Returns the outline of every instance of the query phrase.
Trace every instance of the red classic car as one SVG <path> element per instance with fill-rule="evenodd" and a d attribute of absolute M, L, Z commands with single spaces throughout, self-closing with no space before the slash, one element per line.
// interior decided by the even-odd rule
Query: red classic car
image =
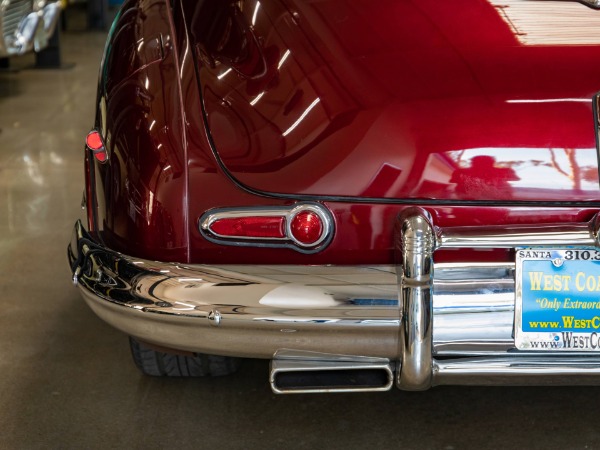
<path fill-rule="evenodd" d="M 391 389 L 421 390 L 444 384 L 579 384 L 600 382 L 600 196 L 597 139 L 600 75 L 600 15 L 594 1 L 480 0 L 130 0 L 125 2 L 111 29 L 101 67 L 95 124 L 86 139 L 84 218 L 77 222 L 68 252 L 74 279 L 89 306 L 104 320 L 131 336 L 134 361 L 149 375 L 189 376 L 226 374 L 236 369 L 240 357 L 271 359 L 270 382 L 275 392 L 374 391 Z"/>

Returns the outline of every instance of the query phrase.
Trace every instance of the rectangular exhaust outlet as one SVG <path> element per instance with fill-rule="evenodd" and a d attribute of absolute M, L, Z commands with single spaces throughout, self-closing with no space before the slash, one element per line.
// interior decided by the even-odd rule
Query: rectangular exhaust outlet
<path fill-rule="evenodd" d="M 273 391 L 280 394 L 295 393 L 365 392 L 389 391 L 394 384 L 394 372 L 389 360 L 382 358 L 356 357 L 344 355 L 332 355 L 307 352 L 279 351 L 271 363 L 270 383 Z"/>

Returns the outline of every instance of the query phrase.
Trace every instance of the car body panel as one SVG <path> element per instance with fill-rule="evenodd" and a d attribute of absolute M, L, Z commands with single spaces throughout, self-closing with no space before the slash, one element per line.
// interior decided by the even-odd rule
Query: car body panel
<path fill-rule="evenodd" d="M 143 255 L 150 257 L 158 252 L 169 260 L 187 260 L 187 238 L 185 206 L 187 178 L 184 143 L 183 122 L 179 98 L 180 94 L 176 58 L 169 22 L 170 11 L 166 2 L 138 2 L 125 2 L 112 27 L 101 68 L 96 126 L 103 136 L 109 160 L 103 164 L 94 164 L 95 199 L 89 202 L 91 209 L 96 202 L 95 230 L 106 244 L 118 249 L 143 248 Z"/>
<path fill-rule="evenodd" d="M 309 2 L 288 0 L 280 2 L 244 2 L 242 9 L 230 2 L 187 2 L 186 19 L 194 45 L 208 127 L 216 152 L 233 178 L 254 191 L 276 194 L 393 199 L 512 201 L 600 201 L 592 102 L 598 90 L 600 39 L 595 31 L 579 36 L 584 45 L 569 45 L 576 28 L 557 31 L 544 21 L 548 14 L 562 15 L 564 21 L 589 30 L 598 22 L 597 13 L 583 5 L 569 2 L 503 2 L 468 0 L 441 4 L 437 1 L 343 1 Z M 207 33 L 203 17 L 220 17 Z M 535 30 L 526 20 L 537 16 L 541 23 Z M 239 28 L 236 35 L 224 24 Z"/>
<path fill-rule="evenodd" d="M 256 31 L 269 16 L 279 19 L 266 24 L 277 30 L 265 37 L 289 40 L 295 50 L 284 60 L 276 82 L 255 105 L 247 103 L 263 90 L 260 80 L 246 80 L 235 71 L 218 80 L 228 65 L 207 60 L 207 38 L 194 30 L 205 16 L 229 3 L 177 1 L 172 11 L 164 1 L 126 2 L 112 28 L 101 72 L 96 126 L 106 140 L 109 162 L 92 166 L 96 199 L 88 203 L 96 216 L 95 227 L 101 240 L 113 249 L 151 259 L 201 263 L 227 263 L 230 258 L 227 248 L 206 240 L 199 232 L 197 220 L 211 208 L 281 206 L 302 200 L 323 201 L 332 210 L 336 224 L 334 239 L 326 250 L 310 257 L 288 249 L 237 248 L 236 261 L 243 263 L 392 263 L 394 218 L 411 205 L 420 204 L 435 216 L 440 226 L 567 222 L 589 221 L 600 202 L 591 98 L 597 87 L 590 87 L 596 68 L 585 63 L 598 46 L 572 47 L 524 48 L 488 4 L 472 0 L 462 7 L 479 12 L 497 27 L 482 34 L 482 42 L 470 43 L 464 33 L 453 37 L 455 48 L 423 25 L 427 15 L 450 28 L 456 11 L 429 7 L 426 15 L 410 2 L 372 7 L 369 14 L 393 29 L 383 14 L 384 7 L 411 11 L 421 19 L 402 28 L 420 45 L 404 58 L 417 57 L 424 77 L 401 75 L 422 87 L 405 87 L 392 93 L 394 67 L 380 63 L 380 72 L 362 62 L 376 44 L 366 31 L 356 58 L 349 59 L 327 49 L 342 39 L 331 35 L 334 27 L 314 29 L 297 16 L 309 6 L 276 2 L 262 3 L 257 12 Z M 318 144 L 310 144 L 291 158 L 265 160 L 256 147 L 250 149 L 257 159 L 234 165 L 220 146 L 223 142 L 240 143 L 237 134 L 262 111 L 262 117 L 276 117 L 282 102 L 305 76 L 306 89 L 319 89 L 324 100 L 314 108 L 333 102 L 344 117 Z M 536 75 L 525 70 L 522 79 L 506 58 L 517 58 L 520 52 L 539 54 L 539 65 L 555 57 L 570 61 L 568 67 L 557 67 L 533 90 Z M 508 51 L 501 65 L 477 67 L 488 86 L 475 83 L 462 62 L 457 64 L 456 47 L 471 51 L 473 60 L 491 63 L 483 44 Z M 438 59 L 422 55 L 425 45 L 455 56 Z M 551 91 L 558 101 L 506 103 L 506 99 L 527 100 L 546 98 Z M 256 3 L 248 2 L 241 19 L 251 22 Z M 234 115 L 222 113 L 244 97 L 245 106 Z M 434 70 L 440 64 L 449 64 L 451 76 L 442 76 Z M 506 251 L 494 256 L 476 253 L 477 259 L 510 258 Z M 522 175 L 539 169 L 553 175 L 545 178 Z M 340 1 L 339 14 L 354 18 L 347 4 Z M 269 128 L 257 128 L 257 139 L 270 139 Z M 368 134 L 374 139 L 368 146 L 353 145 Z M 341 29 L 348 38 L 354 28 L 342 21 Z M 267 102 L 267 94 L 280 95 L 280 103 Z M 222 134 L 211 123 L 211 117 L 224 126 Z M 570 71 L 570 67 L 587 67 L 586 73 Z M 500 68 L 513 74 L 508 80 L 502 77 Z M 228 64 L 249 71 L 229 57 Z M 312 136 L 311 131 L 297 129 L 299 135 Z M 413 144 L 399 147 L 407 135 Z M 465 258 L 455 253 L 438 258 Z M 440 78 L 431 84 L 427 77 Z M 274 150 L 266 144 L 259 149 Z"/>

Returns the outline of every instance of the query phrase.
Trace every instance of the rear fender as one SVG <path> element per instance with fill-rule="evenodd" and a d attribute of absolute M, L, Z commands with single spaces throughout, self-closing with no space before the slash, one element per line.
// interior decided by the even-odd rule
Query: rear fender
<path fill-rule="evenodd" d="M 88 199 L 88 218 L 90 227 L 106 245 L 118 251 L 143 257 L 185 261 L 187 257 L 187 231 L 184 204 L 186 198 L 187 174 L 185 159 L 185 141 L 177 60 L 171 24 L 171 8 L 166 1 L 126 2 L 114 22 L 109 35 L 100 71 L 95 128 L 102 134 L 108 156 L 106 162 L 101 163 L 88 154 L 86 176 Z"/>

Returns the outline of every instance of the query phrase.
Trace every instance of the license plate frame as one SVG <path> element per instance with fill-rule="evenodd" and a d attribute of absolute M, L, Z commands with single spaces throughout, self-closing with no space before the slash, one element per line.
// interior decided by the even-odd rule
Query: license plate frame
<path fill-rule="evenodd" d="M 514 340 L 516 349 L 524 351 L 591 352 L 600 352 L 600 249 L 592 247 L 534 248 L 516 248 L 515 265 L 515 319 Z"/>

